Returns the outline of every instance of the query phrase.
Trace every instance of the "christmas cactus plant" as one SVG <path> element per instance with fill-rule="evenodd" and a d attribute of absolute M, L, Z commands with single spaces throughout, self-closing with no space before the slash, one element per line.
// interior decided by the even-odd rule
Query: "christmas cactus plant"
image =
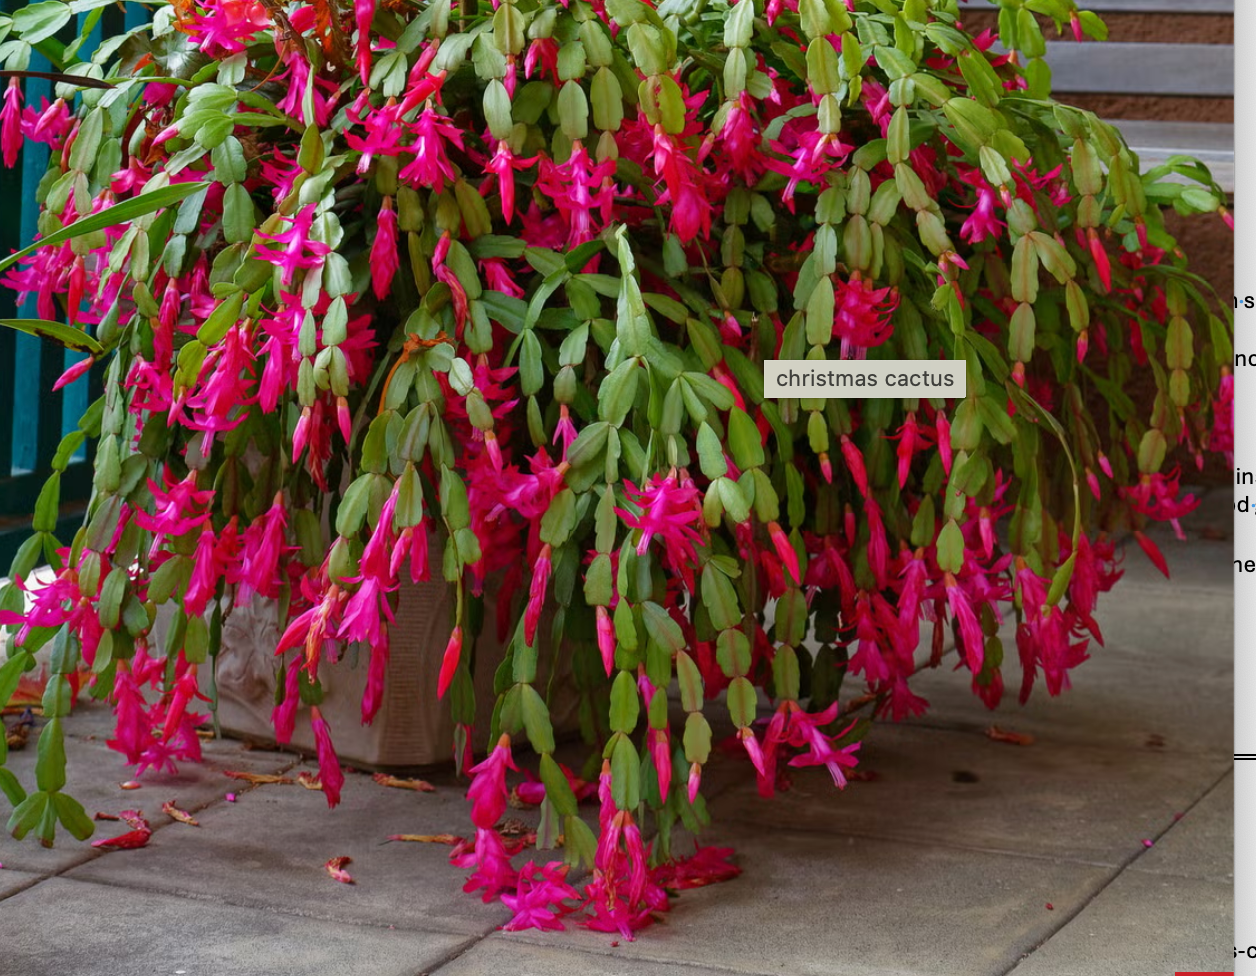
<path fill-rule="evenodd" d="M 6 261 L 8 286 L 38 297 L 39 319 L 10 323 L 88 351 L 66 380 L 99 363 L 105 390 L 57 457 L 61 468 L 85 437 L 96 440 L 94 495 L 74 539 L 54 539 L 59 473 L 52 474 L 0 605 L 11 638 L 0 696 L 52 649 L 34 785 L 0 767 L 13 832 L 51 843 L 58 821 L 82 838 L 92 827 L 64 787 L 63 721 L 81 684 L 117 709 L 116 749 L 141 770 L 199 757 L 195 701 L 231 608 L 266 599 L 280 606 L 278 739 L 290 737 L 302 702 L 310 708 L 326 800 L 335 805 L 343 779 L 320 702 L 322 678 L 356 645 L 368 677 L 362 721 L 379 708 L 398 589 L 413 580 L 445 579 L 457 595 L 438 686 L 451 699 L 475 832 L 453 855 L 475 889 L 516 911 L 511 927 L 552 926 L 579 905 L 587 925 L 629 936 L 668 904 L 668 892 L 730 873 L 720 851 L 674 859 L 671 829 L 705 822 L 702 785 L 715 716 L 730 722 L 766 796 L 788 765 L 824 765 L 842 788 L 872 718 L 900 719 L 926 711 L 912 679 L 924 669 L 954 667 L 991 708 L 1012 679 L 1023 701 L 1039 679 L 1054 696 L 1099 642 L 1095 600 L 1118 579 L 1113 534 L 1130 530 L 1162 568 L 1144 524 L 1189 512 L 1177 465 L 1231 448 L 1231 313 L 1190 270 L 1164 224 L 1163 211 L 1227 213 L 1207 169 L 1181 157 L 1145 174 L 1115 128 L 1051 98 L 1043 26 L 1101 40 L 1103 23 L 1068 0 L 1001 0 L 997 36 L 965 30 L 969 5 L 943 0 L 367 0 L 185 0 L 153 5 L 151 23 L 87 49 L 55 40 L 72 15 L 107 3 L 48 0 L 0 18 L 7 82 L 0 141 L 8 166 L 32 139 L 53 149 L 40 190 L 40 241 Z M 964 398 L 765 399 L 765 359 L 960 359 L 968 370 Z M 523 736 L 534 752 L 541 845 L 592 871 L 583 893 L 568 885 L 562 860 L 518 867 L 498 827 Z M 593 758 L 580 777 L 560 766 L 539 665 L 549 660 L 579 688 Z M 470 664 L 480 630 L 499 627 L 509 648 L 496 673 L 492 728 L 476 728 Z M 34 50 L 50 58 L 57 99 L 24 104 L 22 76 Z M 497 620 L 482 620 L 482 587 L 494 575 L 503 587 Z M 597 792 L 596 830 L 580 818 L 577 799 Z M 1146 403 L 1126 392 L 1145 376 Z"/>

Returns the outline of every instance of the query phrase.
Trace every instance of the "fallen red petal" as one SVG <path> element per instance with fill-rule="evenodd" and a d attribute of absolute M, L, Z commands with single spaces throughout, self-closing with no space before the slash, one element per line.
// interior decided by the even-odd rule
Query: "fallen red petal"
<path fill-rule="evenodd" d="M 147 844 L 152 832 L 147 829 L 137 829 L 114 838 L 98 840 L 92 843 L 92 847 L 114 849 L 135 849 L 143 847 Z"/>
<path fill-rule="evenodd" d="M 1031 745 L 1035 740 L 1033 735 L 1006 730 L 992 724 L 985 732 L 986 736 L 994 741 L 1023 746 Z"/>
<path fill-rule="evenodd" d="M 344 870 L 344 866 L 352 862 L 352 858 L 345 856 L 340 856 L 329 859 L 324 866 L 325 869 L 331 878 L 341 883 L 348 884 L 355 884 L 354 879 Z"/>

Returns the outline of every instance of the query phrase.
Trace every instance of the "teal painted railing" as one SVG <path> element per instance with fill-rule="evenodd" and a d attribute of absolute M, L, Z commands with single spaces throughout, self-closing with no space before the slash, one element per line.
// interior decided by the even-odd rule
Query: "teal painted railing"
<path fill-rule="evenodd" d="M 29 535 L 32 511 L 62 436 L 75 429 L 86 406 L 100 395 L 101 377 L 100 367 L 56 394 L 51 390 L 58 376 L 81 355 L 34 337 L 0 328 L 0 576 L 6 575 L 15 552 Z M 8 254 L 35 239 L 39 209 L 37 191 L 48 164 L 49 150 L 46 145 L 26 142 L 14 170 L 0 168 L 0 200 L 8 202 L 0 214 L 0 254 Z M 90 495 L 92 450 L 86 447 L 77 453 L 61 479 L 62 510 L 56 535 L 68 546 Z M 87 58 L 103 38 L 147 22 L 149 11 L 132 2 L 124 14 L 116 7 L 105 8 L 80 53 Z M 0 316 L 38 318 L 34 294 L 18 305 L 15 291 L 0 286 Z M 52 82 L 28 77 L 22 81 L 25 104 L 38 110 L 53 99 Z M 43 57 L 32 57 L 30 71 L 48 71 L 52 69 Z M 28 5 L 20 0 L 3 0 L 0 9 L 11 12 Z M 68 43 L 84 25 L 89 14 L 79 14 L 77 29 L 61 39 Z M 8 83 L 0 78 L 0 91 Z"/>

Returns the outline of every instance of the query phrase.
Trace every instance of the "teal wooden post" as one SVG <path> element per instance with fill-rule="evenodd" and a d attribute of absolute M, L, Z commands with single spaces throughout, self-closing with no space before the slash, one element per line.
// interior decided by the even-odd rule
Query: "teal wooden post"
<path fill-rule="evenodd" d="M 17 335 L 16 340 L 16 368 L 13 387 L 14 397 L 12 421 L 14 446 L 13 455 L 14 473 L 36 470 L 38 439 L 41 416 L 41 341 L 33 336 Z M 20 241 L 31 242 L 36 235 L 39 206 L 36 200 L 38 187 L 50 159 L 47 145 L 27 141 L 23 146 L 21 160 L 21 207 L 19 223 Z M 25 79 L 25 103 L 38 110 L 45 99 L 51 102 L 51 83 L 42 79 Z M 38 318 L 36 297 L 31 293 L 18 307 L 19 317 Z M 31 57 L 31 70 L 48 71 L 52 68 L 41 55 Z"/>

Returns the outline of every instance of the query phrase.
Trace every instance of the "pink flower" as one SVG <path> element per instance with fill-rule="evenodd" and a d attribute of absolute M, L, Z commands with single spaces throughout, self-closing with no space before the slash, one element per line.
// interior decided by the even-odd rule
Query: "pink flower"
<path fill-rule="evenodd" d="M 864 279 L 857 270 L 846 280 L 839 279 L 836 284 L 837 293 L 833 337 L 841 339 L 842 357 L 847 358 L 851 350 L 879 346 L 889 338 L 893 331 L 892 316 L 900 301 L 897 291 L 890 287 L 875 289 L 870 280 Z"/>
<path fill-rule="evenodd" d="M 181 725 L 188 703 L 195 697 L 210 701 L 204 696 L 199 694 L 197 679 L 197 665 L 187 663 L 185 672 L 175 681 L 175 687 L 165 719 L 163 727 L 162 742 L 169 742 Z"/>
<path fill-rule="evenodd" d="M 311 725 L 314 736 L 319 766 L 319 777 L 329 808 L 335 807 L 340 801 L 341 792 L 344 782 L 344 776 L 330 736 L 330 732 L 318 706 L 312 706 L 311 711 Z"/>
<path fill-rule="evenodd" d="M 291 285 L 296 271 L 321 266 L 325 257 L 333 249 L 328 245 L 310 238 L 316 203 L 304 206 L 295 217 L 285 218 L 291 225 L 289 229 L 275 235 L 266 234 L 258 232 L 257 236 L 286 246 L 281 249 L 266 245 L 257 246 L 257 256 L 283 269 L 282 280 L 285 287 Z"/>
<path fill-rule="evenodd" d="M 361 80 L 364 86 L 369 84 L 371 64 L 371 36 L 370 32 L 375 9 L 375 0 L 354 0 L 354 18 L 358 33 L 355 46 L 356 50 L 356 60 Z"/>
<path fill-rule="evenodd" d="M 609 159 L 595 165 L 591 164 L 583 143 L 577 141 L 568 160 L 560 165 L 545 157 L 541 158 L 536 187 L 551 200 L 564 219 L 568 228 L 567 245 L 569 249 L 592 239 L 596 232 L 593 217 L 595 211 L 599 212 L 603 224 L 609 223 L 614 202 L 612 180 L 616 165 L 615 160 Z"/>
<path fill-rule="evenodd" d="M 926 445 L 930 436 L 928 431 L 917 423 L 915 412 L 909 412 L 897 435 L 893 435 L 899 441 L 896 453 L 898 464 L 897 472 L 900 488 L 905 488 L 914 455 L 917 449 Z"/>
<path fill-rule="evenodd" d="M 693 588 L 693 567 L 697 561 L 694 545 L 702 543 L 702 535 L 691 526 L 702 518 L 699 490 L 691 483 L 681 486 L 674 472 L 665 477 L 653 476 L 650 487 L 639 489 L 625 480 L 625 496 L 642 510 L 640 516 L 624 509 L 614 509 L 628 527 L 642 530 L 636 549 L 638 555 L 643 555 L 656 535 L 661 539 L 671 568 L 681 574 L 689 588 Z"/>
<path fill-rule="evenodd" d="M 473 848 L 469 851 L 460 845 L 451 855 L 450 862 L 460 868 L 472 867 L 477 868 L 463 886 L 463 891 L 469 893 L 484 888 L 482 899 L 487 904 L 501 893 L 515 887 L 517 883 L 517 874 L 511 866 L 510 855 L 497 831 L 491 828 L 477 828 Z"/>
<path fill-rule="evenodd" d="M 501 928 L 506 931 L 518 931 L 530 928 L 551 931 L 565 929 L 561 916 L 569 913 L 575 909 L 566 905 L 565 901 L 577 901 L 580 894 L 566 882 L 568 867 L 560 861 L 552 861 L 539 868 L 530 859 L 518 874 L 517 891 L 513 894 L 503 892 L 501 902 L 516 914 Z"/>
<path fill-rule="evenodd" d="M 659 197 L 659 203 L 671 202 L 671 229 L 683 243 L 689 243 L 701 233 L 704 237 L 710 234 L 712 207 L 704 192 L 706 175 L 695 160 L 690 157 L 679 140 L 665 132 L 660 124 L 653 127 L 653 147 L 650 155 L 655 173 L 665 190 Z"/>
<path fill-rule="evenodd" d="M 797 710 L 792 713 L 789 741 L 791 745 L 804 746 L 808 751 L 790 760 L 789 765 L 796 767 L 824 764 L 838 788 L 845 788 L 846 780 L 843 769 L 853 768 L 857 763 L 854 753 L 860 748 L 861 743 L 857 742 L 838 749 L 833 748 L 834 741 L 854 729 L 854 721 L 834 737 L 825 735 L 819 727 L 834 722 L 839 706 L 835 703 L 821 713 L 810 714 Z"/>
<path fill-rule="evenodd" d="M 365 641 L 373 646 L 380 642 L 385 629 L 381 617 L 392 623 L 392 613 L 387 601 L 385 589 L 376 577 L 363 577 L 357 590 L 346 603 L 337 635 L 338 639 L 351 642 Z"/>
<path fill-rule="evenodd" d="M 430 573 L 428 561 L 428 539 L 426 527 L 421 521 L 418 525 L 403 528 L 393 549 L 389 567 L 390 575 L 396 576 L 402 563 L 408 554 L 410 561 L 410 577 L 412 582 L 416 583 L 429 578 Z"/>
<path fill-rule="evenodd" d="M 995 217 L 995 207 L 998 202 L 998 195 L 983 179 L 976 185 L 977 201 L 973 212 L 965 221 L 960 230 L 960 238 L 970 244 L 980 243 L 988 237 L 998 237 L 1006 225 Z M 980 176 L 975 169 L 969 172 L 970 178 Z"/>
<path fill-rule="evenodd" d="M 981 672 L 984 659 L 985 638 L 971 602 L 967 594 L 951 574 L 947 572 L 945 576 L 946 584 L 946 598 L 954 619 L 959 625 L 962 649 L 970 669 L 973 673 Z"/>
<path fill-rule="evenodd" d="M 146 702 L 141 689 L 126 661 L 118 661 L 112 698 L 115 711 L 115 736 L 107 741 L 108 747 L 123 754 L 129 764 L 139 763 L 145 748 L 152 742 L 151 726 L 147 718 Z"/>
<path fill-rule="evenodd" d="M 466 795 L 472 803 L 471 817 L 474 824 L 481 829 L 489 829 L 495 826 L 505 812 L 508 796 L 505 779 L 507 769 L 518 771 L 512 759 L 510 736 L 503 734 L 491 753 L 482 762 L 471 768 L 472 782 Z"/>
<path fill-rule="evenodd" d="M 281 492 L 274 497 L 271 506 L 259 521 L 250 525 L 243 535 L 242 567 L 240 571 L 241 593 L 238 599 L 246 603 L 254 593 L 270 598 L 275 597 L 282 582 L 279 571 L 280 560 L 286 549 L 287 509 Z"/>
<path fill-rule="evenodd" d="M 1195 496 L 1188 494 L 1181 498 L 1180 472 L 1175 468 L 1167 475 L 1159 472 L 1152 474 L 1143 474 L 1135 487 L 1120 488 L 1119 492 L 1133 511 L 1152 519 L 1170 522 L 1178 538 L 1186 539 L 1178 520 L 1198 507 L 1199 501 Z"/>
<path fill-rule="evenodd" d="M 410 160 L 400 171 L 399 178 L 413 185 L 429 187 L 438 194 L 443 191 L 446 180 L 455 180 L 455 171 L 447 155 L 446 142 L 463 149 L 462 132 L 449 118 L 440 115 L 429 107 L 424 110 L 412 127 L 417 139 L 409 149 L 412 154 Z"/>
<path fill-rule="evenodd" d="M 539 77 L 543 79 L 547 76 L 555 83 L 559 83 L 558 72 L 558 63 L 559 47 L 556 41 L 551 37 L 533 39 L 525 55 L 524 66 L 525 78 L 532 78 L 538 65 L 542 68 Z"/>
<path fill-rule="evenodd" d="M 270 21 L 263 3 L 246 0 L 225 0 L 205 7 L 191 7 L 185 28 L 186 33 L 197 41 L 197 47 L 211 58 L 221 58 L 227 55 L 244 51 L 257 33 L 267 27 Z"/>
<path fill-rule="evenodd" d="M 278 742 L 282 744 L 290 743 L 295 727 L 296 712 L 299 705 L 299 669 L 298 662 L 294 661 L 287 668 L 284 679 L 284 696 L 281 702 L 274 707 L 271 718 Z"/>
<path fill-rule="evenodd" d="M 499 140 L 494 155 L 484 167 L 485 171 L 497 175 L 502 206 L 503 217 L 508 224 L 513 220 L 515 205 L 515 189 L 514 174 L 515 170 L 526 170 L 536 162 L 536 157 L 526 158 L 516 157 L 505 140 Z"/>
<path fill-rule="evenodd" d="M 362 153 L 356 168 L 359 174 L 367 173 L 375 155 L 396 156 L 403 152 L 405 140 L 410 131 L 409 126 L 401 120 L 406 108 L 390 98 L 384 106 L 370 109 L 365 118 L 358 114 L 356 106 L 346 109 L 346 115 L 353 121 L 367 129 L 365 138 L 346 130 L 345 139 L 350 148 Z"/>
<path fill-rule="evenodd" d="M 382 704 L 385 679 L 388 667 L 390 647 L 388 630 L 382 630 L 370 647 L 370 658 L 367 675 L 367 680 L 361 704 L 362 725 L 368 725 L 372 723 Z"/>
<path fill-rule="evenodd" d="M 156 504 L 156 511 L 151 514 L 142 510 L 136 512 L 135 520 L 140 527 L 159 535 L 180 536 L 206 522 L 210 517 L 208 512 L 196 511 L 200 507 L 209 505 L 215 494 L 213 489 L 196 490 L 197 471 L 192 470 L 183 480 L 171 484 L 168 469 L 164 475 L 167 490 L 163 491 L 152 479 L 148 479 L 148 486 Z"/>

